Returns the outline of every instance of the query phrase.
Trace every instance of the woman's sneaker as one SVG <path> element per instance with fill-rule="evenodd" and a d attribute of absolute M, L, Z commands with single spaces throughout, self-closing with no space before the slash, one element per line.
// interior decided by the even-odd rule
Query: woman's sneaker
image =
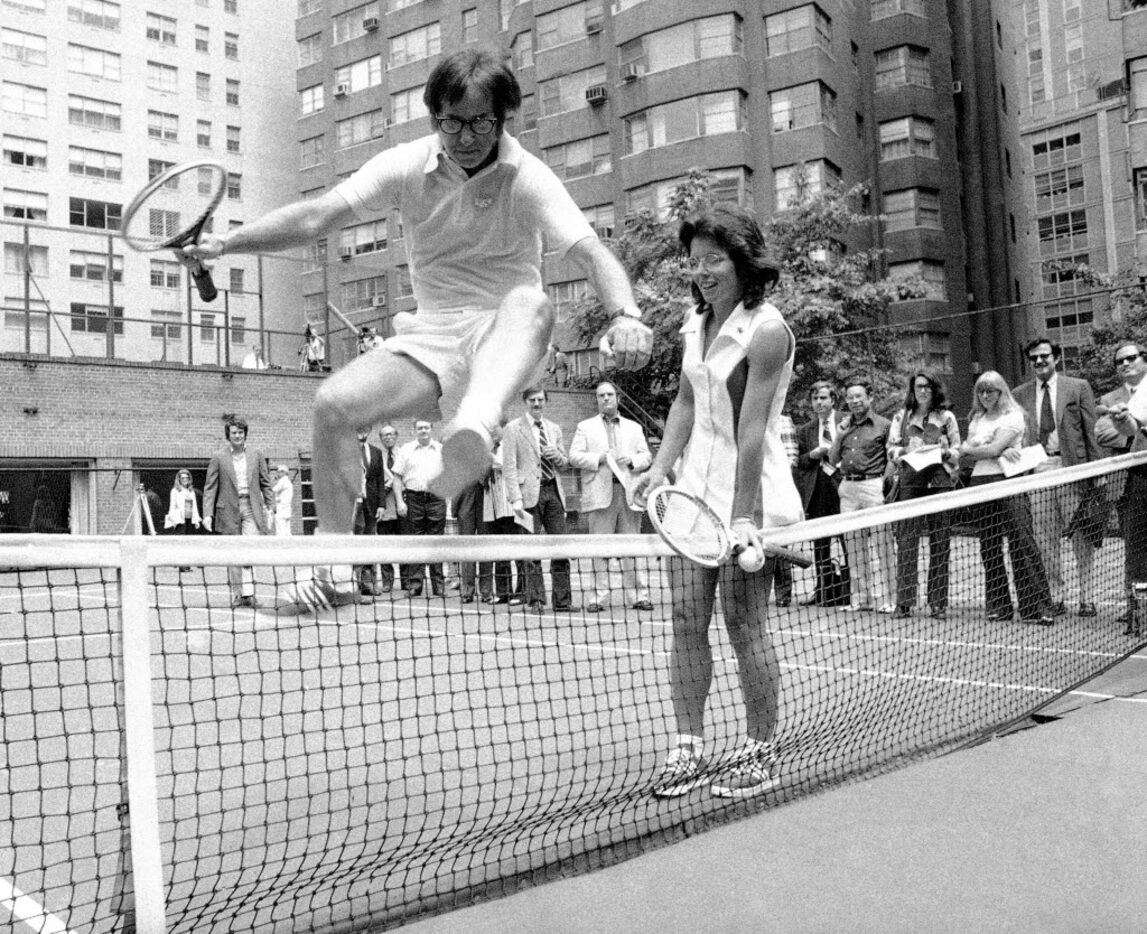
<path fill-rule="evenodd" d="M 775 786 L 779 781 L 775 754 L 771 746 L 758 743 L 754 748 L 743 751 L 728 768 L 711 786 L 711 792 L 714 796 L 738 799 L 755 796 Z"/>
<path fill-rule="evenodd" d="M 704 782 L 703 770 L 704 760 L 699 749 L 691 744 L 682 744 L 670 751 L 665 764 L 653 788 L 653 794 L 659 797 L 671 797 L 683 795 Z"/>

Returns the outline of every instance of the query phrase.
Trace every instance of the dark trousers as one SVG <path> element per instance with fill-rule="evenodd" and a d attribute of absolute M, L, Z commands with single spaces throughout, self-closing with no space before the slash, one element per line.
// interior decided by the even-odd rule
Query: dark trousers
<path fill-rule="evenodd" d="M 377 525 L 377 534 L 382 535 L 402 535 L 401 522 L 400 518 L 380 521 Z M 385 562 L 381 567 L 381 584 L 383 588 L 389 589 L 393 588 L 395 575 L 394 566 Z"/>
<path fill-rule="evenodd" d="M 353 534 L 358 535 L 377 535 L 377 525 L 373 513 L 369 511 L 365 502 L 359 502 L 355 505 Z M 375 565 L 357 565 L 355 569 L 355 577 L 360 587 L 373 589 L 375 582 Z"/>
<path fill-rule="evenodd" d="M 453 512 L 458 524 L 458 534 L 463 535 L 479 535 L 488 534 L 486 524 L 483 520 L 484 496 L 484 483 L 476 483 L 466 488 L 454 498 L 452 505 Z M 460 596 L 472 598 L 475 594 L 475 578 L 477 573 L 479 593 L 483 596 L 490 596 L 493 591 L 493 565 L 489 562 L 483 562 L 477 565 L 472 561 L 462 561 L 460 565 Z"/>
<path fill-rule="evenodd" d="M 793 586 L 793 578 L 792 567 L 787 561 L 777 560 L 773 562 L 774 566 L 772 577 L 772 584 L 776 600 L 783 603 L 791 602 Z"/>
<path fill-rule="evenodd" d="M 407 535 L 444 535 L 446 518 L 446 505 L 444 500 L 428 492 L 407 490 L 405 494 L 407 514 L 402 521 L 402 534 Z M 424 583 L 424 566 L 404 564 L 402 568 L 403 583 L 408 592 L 415 594 L 421 593 Z M 444 594 L 444 574 L 442 563 L 429 564 L 432 592 L 437 595 Z"/>
<path fill-rule="evenodd" d="M 934 609 L 946 609 L 948 604 L 951 542 L 951 513 L 939 513 L 898 523 L 895 528 L 897 544 L 897 605 L 911 607 L 916 604 L 918 588 L 918 561 L 920 537 L 926 533 L 929 540 L 929 558 L 927 582 L 928 605 Z M 922 497 L 941 491 L 920 486 L 907 486 L 901 485 L 898 502 Z"/>
<path fill-rule="evenodd" d="M 543 531 L 547 534 L 567 534 L 565 509 L 558 492 L 556 480 L 542 481 L 537 504 L 530 511 L 533 517 L 535 534 Z M 553 559 L 550 563 L 552 582 L 553 607 L 558 608 L 569 606 L 571 602 L 570 565 L 568 559 Z M 545 584 L 540 561 L 535 560 L 527 563 L 526 569 L 525 598 L 527 603 L 546 602 Z"/>
<path fill-rule="evenodd" d="M 509 560 L 498 560 L 493 563 L 493 572 L 494 596 L 509 598 L 516 596 L 521 597 L 526 575 L 525 562 L 518 560 L 518 590 L 514 588 L 513 562 Z M 485 523 L 486 534 L 494 535 L 513 535 L 523 531 L 512 515 Z M 479 577 L 481 582 L 482 570 L 480 564 Z"/>
<path fill-rule="evenodd" d="M 1125 542 L 1126 582 L 1129 591 L 1132 584 L 1147 582 L 1147 468 L 1137 467 L 1128 471 L 1124 491 L 1118 503 L 1118 510 L 1121 533 Z"/>
<path fill-rule="evenodd" d="M 1034 536 L 1030 503 L 1025 493 L 1000 500 L 994 500 L 982 503 L 973 508 L 972 513 L 979 531 L 981 558 L 984 567 L 987 609 L 991 612 L 1011 613 L 1012 606 L 1002 541 L 1007 538 L 1020 618 L 1032 619 L 1051 609 L 1051 595 L 1046 575 Z M 1003 477 L 971 477 L 970 486 L 987 485 Z"/>
<path fill-rule="evenodd" d="M 850 594 L 835 594 L 832 578 L 831 538 L 821 538 L 814 540 L 814 561 L 816 576 L 815 596 L 822 601 L 838 600 L 847 604 Z M 818 474 L 809 503 L 807 515 L 809 519 L 840 514 L 840 504 L 836 483 L 818 467 Z M 847 550 L 844 537 L 837 537 L 845 563 L 847 564 Z"/>

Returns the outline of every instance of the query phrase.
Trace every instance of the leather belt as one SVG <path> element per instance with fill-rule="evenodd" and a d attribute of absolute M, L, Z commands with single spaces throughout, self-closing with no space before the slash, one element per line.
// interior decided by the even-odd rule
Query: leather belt
<path fill-rule="evenodd" d="M 842 475 L 842 479 L 856 482 L 874 479 L 879 479 L 883 477 L 883 473 L 867 474 L 854 474 L 846 473 Z"/>

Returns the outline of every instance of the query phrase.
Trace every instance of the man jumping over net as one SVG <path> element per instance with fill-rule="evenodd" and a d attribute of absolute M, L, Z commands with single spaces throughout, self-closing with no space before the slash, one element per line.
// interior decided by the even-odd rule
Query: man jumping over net
<path fill-rule="evenodd" d="M 542 244 L 573 261 L 586 275 L 600 300 L 615 315 L 601 346 L 622 368 L 639 368 L 648 361 L 652 340 L 650 329 L 641 323 L 629 281 L 619 262 L 598 238 L 555 174 L 504 130 L 505 118 L 520 107 L 521 91 L 514 74 L 494 52 L 468 49 L 446 56 L 429 75 L 423 98 L 437 132 L 379 153 L 339 186 L 318 198 L 297 202 L 221 235 L 208 235 L 186 253 L 207 261 L 226 253 L 276 251 L 305 246 L 345 224 L 372 219 L 389 209 L 400 212 L 417 314 L 401 313 L 394 318 L 395 336 L 330 377 L 317 392 L 314 417 L 314 487 L 319 534 L 350 533 L 361 468 L 355 437 L 356 427 L 406 417 L 437 417 L 452 419 L 443 450 L 443 471 L 431 488 L 446 499 L 485 475 L 490 465 L 490 435 L 518 390 L 539 378 L 555 317 L 541 282 Z M 301 609 L 352 602 L 356 593 L 350 566 L 316 567 L 314 578 L 291 587 L 281 603 Z"/>

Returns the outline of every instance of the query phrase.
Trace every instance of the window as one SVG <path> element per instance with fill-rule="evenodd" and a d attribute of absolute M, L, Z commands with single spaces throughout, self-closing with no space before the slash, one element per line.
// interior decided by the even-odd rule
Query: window
<path fill-rule="evenodd" d="M 1085 210 L 1068 211 L 1037 219 L 1038 235 L 1040 243 L 1040 252 L 1042 256 L 1050 256 L 1069 251 L 1075 252 L 1088 246 L 1088 228 Z"/>
<path fill-rule="evenodd" d="M 1128 64 L 1129 82 L 1129 88 L 1128 105 L 1130 118 L 1134 120 L 1147 118 L 1147 56 L 1130 60 Z"/>
<path fill-rule="evenodd" d="M 1087 291 L 1089 285 L 1080 277 L 1078 267 L 1090 265 L 1090 256 L 1087 252 L 1071 256 L 1063 256 L 1051 261 L 1044 261 L 1040 265 L 1043 298 L 1051 299 L 1074 295 L 1081 291 Z"/>
<path fill-rule="evenodd" d="M 69 273 L 71 278 L 89 281 L 104 282 L 108 280 L 108 254 L 104 252 L 77 250 L 71 250 L 69 254 Z M 111 258 L 112 264 L 112 281 L 118 283 L 122 282 L 123 276 L 123 256 L 119 254 L 113 254 Z M 174 263 L 178 268 L 179 262 Z"/>
<path fill-rule="evenodd" d="M 340 290 L 340 297 L 343 311 L 368 311 L 386 303 L 386 276 L 382 275 L 354 281 L 343 283 Z"/>
<path fill-rule="evenodd" d="M 308 273 L 320 272 L 327 259 L 327 239 L 321 239 L 304 248 L 302 273 Z"/>
<path fill-rule="evenodd" d="M 883 198 L 885 231 L 892 232 L 917 228 L 942 229 L 940 210 L 939 193 L 931 189 L 906 189 L 885 193 Z"/>
<path fill-rule="evenodd" d="M 870 19 L 874 21 L 900 13 L 904 13 L 921 17 L 925 17 L 924 0 L 870 0 Z"/>
<path fill-rule="evenodd" d="M 145 23 L 146 39 L 166 45 L 176 46 L 176 29 L 177 21 L 173 18 L 153 13 L 147 13 Z"/>
<path fill-rule="evenodd" d="M 399 298 L 413 297 L 413 289 L 408 265 L 399 265 L 395 270 L 396 286 L 396 296 Z"/>
<path fill-rule="evenodd" d="M 602 134 L 588 138 L 545 149 L 543 155 L 545 162 L 560 179 L 568 180 L 598 174 L 608 173 L 612 170 L 609 134 Z"/>
<path fill-rule="evenodd" d="M 247 339 L 246 330 L 246 319 L 243 317 L 232 315 L 231 319 L 230 342 L 234 345 L 241 344 L 245 344 Z"/>
<path fill-rule="evenodd" d="M 1137 229 L 1142 230 L 1147 229 L 1147 168 L 1135 168 L 1134 173 L 1134 183 Z"/>
<path fill-rule="evenodd" d="M 1081 137 L 1079 123 L 1073 122 L 1033 134 L 1032 139 L 1033 168 L 1040 169 L 1082 159 Z"/>
<path fill-rule="evenodd" d="M 399 92 L 391 96 L 391 119 L 396 124 L 429 116 L 428 111 L 422 99 L 425 86 L 418 87 Z"/>
<path fill-rule="evenodd" d="M 896 279 L 917 277 L 923 280 L 925 291 L 924 299 L 932 301 L 947 301 L 947 295 L 945 268 L 942 262 L 927 260 L 916 260 L 916 261 L 893 263 L 889 263 L 889 278 Z"/>
<path fill-rule="evenodd" d="M 615 210 L 613 204 L 604 204 L 582 209 L 584 215 L 599 237 L 608 238 L 613 236 L 615 224 Z"/>
<path fill-rule="evenodd" d="M 14 82 L 4 81 L 0 90 L 0 105 L 4 112 L 22 116 L 43 118 L 47 116 L 47 93 L 45 89 Z"/>
<path fill-rule="evenodd" d="M 383 137 L 385 125 L 385 115 L 383 109 L 377 109 L 335 122 L 336 140 L 336 147 L 342 149 Z"/>
<path fill-rule="evenodd" d="M 831 54 L 831 20 L 815 3 L 765 17 L 766 55 L 771 57 L 809 48 L 818 47 Z"/>
<path fill-rule="evenodd" d="M 840 169 L 830 161 L 822 159 L 791 166 L 781 167 L 774 170 L 774 188 L 776 209 L 783 210 L 799 205 L 806 199 L 814 197 L 831 189 L 839 188 L 842 181 L 842 174 Z"/>
<path fill-rule="evenodd" d="M 751 211 L 753 206 L 753 198 L 748 171 L 742 167 L 730 169 L 720 169 L 713 172 L 713 184 L 709 192 L 714 204 L 738 204 Z M 631 189 L 626 192 L 626 215 L 630 216 L 646 209 L 660 220 L 666 219 L 670 198 L 675 188 L 682 182 L 683 178 L 674 178 Z"/>
<path fill-rule="evenodd" d="M 200 341 L 206 343 L 215 343 L 216 339 L 215 314 L 201 313 L 199 320 L 199 333 Z"/>
<path fill-rule="evenodd" d="M 367 34 L 363 21 L 373 16 L 377 21 L 381 21 L 379 16 L 380 10 L 379 3 L 373 2 L 333 16 L 333 44 L 339 44 Z"/>
<path fill-rule="evenodd" d="M 47 221 L 48 194 L 4 187 L 3 192 L 3 217 L 37 221 Z"/>
<path fill-rule="evenodd" d="M 5 134 L 3 138 L 3 164 L 42 170 L 47 168 L 47 141 Z"/>
<path fill-rule="evenodd" d="M 47 48 L 46 37 L 9 28 L 0 29 L 0 58 L 27 65 L 47 66 Z"/>
<path fill-rule="evenodd" d="M 223 6 L 224 12 L 231 14 L 238 14 L 238 0 L 223 0 Z"/>
<path fill-rule="evenodd" d="M 346 84 L 352 93 L 371 87 L 380 85 L 382 76 L 382 60 L 380 55 L 375 55 L 336 69 L 334 75 L 335 84 Z"/>
<path fill-rule="evenodd" d="M 526 131 L 536 129 L 538 114 L 538 106 L 536 93 L 535 94 L 523 95 L 521 107 L 518 115 L 521 120 L 521 125 L 522 131 Z"/>
<path fill-rule="evenodd" d="M 227 78 L 226 81 L 225 100 L 228 105 L 239 106 L 239 80 Z"/>
<path fill-rule="evenodd" d="M 1044 311 L 1047 336 L 1063 347 L 1064 366 L 1074 368 L 1079 365 L 1080 345 L 1086 345 L 1094 322 L 1094 310 L 1092 298 L 1081 298 L 1075 300 L 1044 305 Z"/>
<path fill-rule="evenodd" d="M 645 35 L 622 45 L 620 51 L 620 63 L 623 70 L 630 65 L 640 74 L 657 72 L 703 59 L 741 54 L 743 45 L 743 23 L 737 15 L 728 14 L 699 19 Z"/>
<path fill-rule="evenodd" d="M 239 60 L 239 37 L 236 33 L 224 32 L 224 50 L 225 58 L 232 60 Z"/>
<path fill-rule="evenodd" d="M 29 245 L 14 242 L 4 242 L 4 272 L 9 274 L 23 275 L 26 270 L 35 276 L 48 276 L 48 246 Z"/>
<path fill-rule="evenodd" d="M 769 98 L 772 132 L 780 133 L 824 123 L 831 130 L 836 131 L 836 94 L 826 85 L 819 81 L 771 92 Z"/>
<path fill-rule="evenodd" d="M 233 267 L 229 271 L 229 281 L 230 285 L 229 289 L 231 293 L 241 294 L 245 292 L 245 269 Z"/>
<path fill-rule="evenodd" d="M 82 226 L 96 229 L 109 230 L 119 230 L 122 210 L 121 204 L 90 199 L 71 197 L 69 201 L 69 223 L 73 226 Z"/>
<path fill-rule="evenodd" d="M 69 146 L 69 174 L 116 181 L 122 180 L 122 154 L 74 146 Z"/>
<path fill-rule="evenodd" d="M 880 123 L 880 158 L 881 162 L 914 156 L 936 159 L 934 128 L 932 121 L 920 117 L 910 116 Z"/>
<path fill-rule="evenodd" d="M 150 89 L 170 93 L 176 93 L 178 89 L 178 71 L 176 67 L 156 62 L 147 61 L 147 85 Z"/>
<path fill-rule="evenodd" d="M 121 107 L 119 103 L 89 98 L 78 95 L 69 95 L 68 105 L 69 123 L 92 128 L 119 132 L 121 128 Z"/>
<path fill-rule="evenodd" d="M 68 68 L 70 72 L 117 82 L 121 80 L 121 59 L 119 55 L 105 50 L 69 43 L 67 48 L 68 58 Z"/>
<path fill-rule="evenodd" d="M 47 0 L 2 0 L 3 6 L 10 7 L 22 12 L 35 13 L 45 13 L 47 10 Z"/>
<path fill-rule="evenodd" d="M 388 67 L 392 68 L 441 53 L 441 31 L 439 22 L 434 22 L 425 26 L 391 37 L 389 43 Z"/>
<path fill-rule="evenodd" d="M 684 140 L 733 132 L 743 128 L 746 122 L 742 95 L 736 90 L 681 100 L 651 108 L 623 121 L 625 154 L 629 155 Z"/>
<path fill-rule="evenodd" d="M 210 73 L 196 72 L 196 95 L 198 100 L 207 101 L 211 100 L 211 78 Z"/>
<path fill-rule="evenodd" d="M 195 48 L 197 52 L 205 53 L 209 52 L 209 27 L 201 25 L 195 25 Z"/>
<path fill-rule="evenodd" d="M 587 37 L 587 22 L 601 22 L 603 15 L 602 0 L 584 0 L 551 12 L 537 15 L 535 21 L 538 34 L 538 51 L 543 50 Z"/>
<path fill-rule="evenodd" d="M 154 159 L 148 159 L 148 180 L 150 181 L 156 178 L 169 169 L 173 167 L 175 163 L 167 161 Z M 179 188 L 179 177 L 177 176 L 164 184 L 174 190 Z"/>
<path fill-rule="evenodd" d="M 554 283 L 547 287 L 547 293 L 559 321 L 567 321 L 572 311 L 572 306 L 589 295 L 589 282 L 583 278 L 564 282 Z"/>
<path fill-rule="evenodd" d="M 300 68 L 323 61 L 323 39 L 322 34 L 318 33 L 297 41 L 298 64 Z"/>
<path fill-rule="evenodd" d="M 320 83 L 303 89 L 299 91 L 300 111 L 301 116 L 304 116 L 321 111 L 324 107 L 324 85 Z"/>
<path fill-rule="evenodd" d="M 516 35 L 511 43 L 511 54 L 512 66 L 516 71 L 534 65 L 532 31 L 524 31 Z"/>
<path fill-rule="evenodd" d="M 875 60 L 875 88 L 879 90 L 905 86 L 932 87 L 929 62 L 929 52 L 925 49 L 907 45 L 876 52 Z"/>
<path fill-rule="evenodd" d="M 1083 165 L 1077 164 L 1065 168 L 1061 168 L 1035 175 L 1036 210 L 1041 213 L 1052 210 L 1084 203 L 1084 188 Z"/>
<path fill-rule="evenodd" d="M 150 313 L 152 322 L 150 330 L 152 339 L 179 340 L 182 334 L 182 314 L 178 311 L 152 309 Z"/>
<path fill-rule="evenodd" d="M 227 176 L 226 190 L 227 198 L 231 200 L 241 200 L 242 196 L 242 177 L 240 173 L 228 173 Z"/>
<path fill-rule="evenodd" d="M 322 0 L 298 0 L 298 4 L 297 17 L 303 17 L 318 12 L 322 9 Z"/>
<path fill-rule="evenodd" d="M 300 168 L 306 169 L 326 162 L 325 149 L 325 138 L 322 134 L 311 138 L 305 139 L 300 142 Z"/>
<path fill-rule="evenodd" d="M 210 121 L 202 120 L 197 120 L 196 136 L 197 140 L 197 146 L 200 148 L 211 148 L 211 136 L 212 126 Z"/>
<path fill-rule="evenodd" d="M 233 153 L 237 153 L 241 152 L 240 137 L 241 127 L 228 125 L 226 128 L 226 151 Z"/>
<path fill-rule="evenodd" d="M 109 0 L 69 0 L 67 11 L 68 21 L 78 23 L 89 27 L 113 31 L 119 31 L 120 27 L 121 13 L 120 4 Z M 42 0 L 40 5 L 43 10 L 43 4 Z"/>
<path fill-rule="evenodd" d="M 71 331 L 104 334 L 108 332 L 109 311 L 108 306 L 76 302 L 70 303 Z M 112 329 L 115 334 L 120 335 L 124 334 L 123 315 L 123 309 L 120 305 L 112 309 L 111 317 L 113 322 Z"/>
<path fill-rule="evenodd" d="M 592 86 L 605 84 L 606 72 L 604 64 L 588 69 L 540 82 L 542 116 L 549 116 L 590 106 L 585 97 L 585 90 Z"/>
<path fill-rule="evenodd" d="M 172 289 L 179 289 L 181 284 L 181 264 L 177 261 L 171 261 L 155 259 L 150 259 L 150 285 L 155 288 Z"/>
<path fill-rule="evenodd" d="M 463 44 L 475 43 L 478 39 L 478 12 L 476 8 L 463 9 L 461 16 L 462 20 L 462 40 Z"/>
<path fill-rule="evenodd" d="M 952 372 L 951 347 L 950 335 L 925 332 L 905 334 L 900 341 L 902 348 L 911 361 L 912 366 L 948 373 Z"/>

